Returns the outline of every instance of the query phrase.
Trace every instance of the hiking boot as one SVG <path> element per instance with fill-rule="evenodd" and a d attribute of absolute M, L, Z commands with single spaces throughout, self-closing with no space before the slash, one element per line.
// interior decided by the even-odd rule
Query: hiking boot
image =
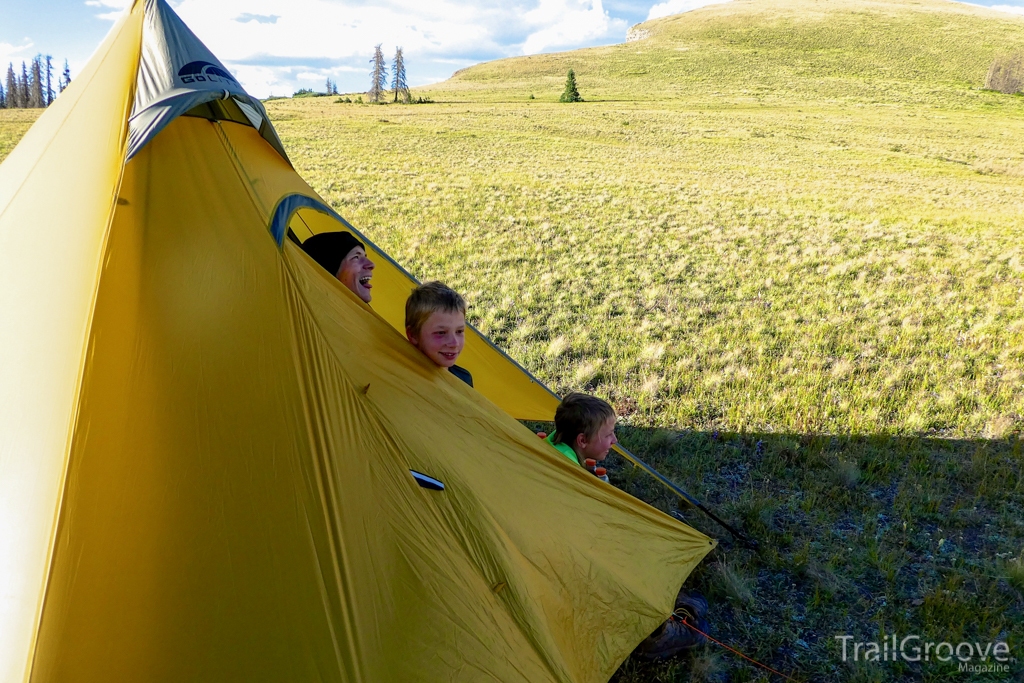
<path fill-rule="evenodd" d="M 652 660 L 658 660 L 671 658 L 685 650 L 694 648 L 705 643 L 707 639 L 678 618 L 674 616 L 663 624 L 637 647 L 634 653 L 645 659 Z M 697 628 L 703 631 L 707 631 L 707 624 L 702 617 L 694 621 Z"/>
<path fill-rule="evenodd" d="M 708 602 L 701 594 L 695 591 L 688 592 L 684 589 L 681 589 L 676 599 L 674 607 L 674 611 L 678 614 L 680 610 L 693 619 L 701 619 L 705 617 L 708 609 Z"/>

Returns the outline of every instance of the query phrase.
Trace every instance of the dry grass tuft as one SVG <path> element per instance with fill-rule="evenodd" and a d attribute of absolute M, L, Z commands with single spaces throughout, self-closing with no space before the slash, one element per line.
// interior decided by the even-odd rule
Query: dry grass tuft
<path fill-rule="evenodd" d="M 1014 94 L 1024 92 L 1024 52 L 1019 52 L 1012 54 L 1005 54 L 996 57 L 991 66 L 985 80 L 985 87 L 1006 94 Z"/>
<path fill-rule="evenodd" d="M 1019 556 L 1008 561 L 1005 566 L 1007 579 L 1018 591 L 1024 592 L 1024 550 Z"/>
<path fill-rule="evenodd" d="M 715 683 L 721 680 L 721 676 L 725 671 L 722 660 L 722 656 L 719 653 L 711 651 L 702 651 L 695 655 L 692 660 L 690 666 L 690 683 Z"/>
<path fill-rule="evenodd" d="M 717 561 L 714 566 L 717 581 L 725 595 L 732 601 L 740 605 L 750 603 L 753 599 L 753 593 L 750 579 L 723 561 Z"/>

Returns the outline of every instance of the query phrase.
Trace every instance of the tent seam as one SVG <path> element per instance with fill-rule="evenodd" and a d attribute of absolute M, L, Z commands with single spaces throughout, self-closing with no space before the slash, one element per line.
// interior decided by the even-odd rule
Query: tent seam
<path fill-rule="evenodd" d="M 312 443 L 321 443 L 326 450 L 326 445 L 321 438 L 317 438 L 311 414 L 308 378 L 308 362 L 299 343 L 302 333 L 303 321 L 311 334 L 322 340 L 325 336 L 315 316 L 311 315 L 309 304 L 286 259 L 278 260 L 278 270 L 287 281 L 288 299 L 289 338 L 294 351 L 293 363 L 295 379 L 299 386 L 303 410 L 303 417 Z M 333 487 L 324 471 L 325 460 L 323 451 L 312 458 L 318 493 L 324 505 L 322 509 L 333 569 L 338 586 L 339 598 L 343 601 L 350 597 L 344 587 L 352 585 L 351 573 L 343 541 L 337 537 L 338 512 L 336 506 L 330 504 Z M 360 649 L 350 609 L 344 609 L 341 618 L 345 621 L 343 635 L 351 652 Z M 332 639 L 339 654 L 340 646 L 334 621 L 327 615 L 332 627 Z M 352 671 L 359 682 L 365 680 L 361 666 L 355 662 Z M 341 368 L 341 364 L 332 348 L 328 347 L 329 357 Z M 344 380 L 351 385 L 351 379 L 343 373 Z"/>
<path fill-rule="evenodd" d="M 264 222 L 267 220 L 268 214 L 267 209 L 261 205 L 256 196 L 247 177 L 242 173 L 242 164 L 233 146 L 228 139 L 222 128 L 223 123 L 219 121 L 211 121 L 210 124 L 216 127 L 217 135 L 222 145 L 232 162 L 232 166 L 234 170 L 244 188 L 249 199 L 257 213 L 260 215 Z"/>

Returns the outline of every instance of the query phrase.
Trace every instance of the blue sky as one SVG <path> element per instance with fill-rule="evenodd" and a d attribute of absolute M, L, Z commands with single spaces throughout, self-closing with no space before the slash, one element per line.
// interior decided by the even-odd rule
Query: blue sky
<path fill-rule="evenodd" d="M 622 42 L 629 26 L 645 20 L 716 3 L 712 0 L 398 0 L 169 0 L 185 21 L 237 76 L 252 95 L 286 95 L 303 86 L 322 90 L 325 78 L 333 78 L 343 92 L 367 89 L 369 62 L 375 43 L 381 43 L 389 59 L 397 45 L 403 46 L 410 85 L 420 85 L 445 79 L 457 69 L 490 59 Z M 0 64 L 28 59 L 38 53 L 53 55 L 58 65 L 69 59 L 73 75 L 79 71 L 129 0 L 0 0 Z M 977 4 L 1024 14 L 1024 0 L 973 0 Z"/>

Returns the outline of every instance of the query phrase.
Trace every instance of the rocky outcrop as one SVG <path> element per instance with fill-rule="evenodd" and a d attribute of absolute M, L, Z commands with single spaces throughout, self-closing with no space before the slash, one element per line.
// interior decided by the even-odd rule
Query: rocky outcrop
<path fill-rule="evenodd" d="M 629 28 L 626 34 L 626 42 L 634 42 L 648 38 L 651 34 L 649 30 L 642 28 L 640 23 Z"/>

